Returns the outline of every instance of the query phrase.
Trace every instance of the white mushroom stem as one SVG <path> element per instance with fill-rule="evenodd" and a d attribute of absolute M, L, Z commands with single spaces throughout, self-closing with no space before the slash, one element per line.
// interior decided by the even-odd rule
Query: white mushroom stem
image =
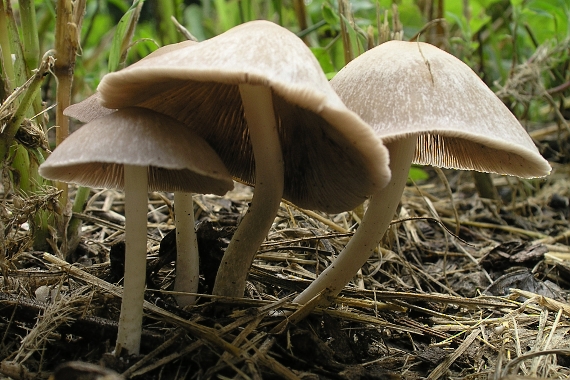
<path fill-rule="evenodd" d="M 302 292 L 292 301 L 303 305 L 326 289 L 328 296 L 336 296 L 364 264 L 373 253 L 388 228 L 397 208 L 405 186 L 415 150 L 417 137 L 412 136 L 385 144 L 390 154 L 390 167 L 392 174 L 391 182 L 383 189 L 374 194 L 370 200 L 366 212 L 358 229 L 347 245 L 335 260 Z"/>
<path fill-rule="evenodd" d="M 198 293 L 199 275 L 199 255 L 194 223 L 194 209 L 193 205 L 192 194 L 183 192 L 175 192 L 174 197 L 177 253 L 176 266 L 176 276 L 174 286 L 175 292 L 194 293 Z M 195 304 L 196 299 L 196 295 L 176 295 L 175 298 L 178 305 L 182 307 Z"/>
<path fill-rule="evenodd" d="M 146 268 L 147 238 L 147 212 L 148 206 L 147 195 L 148 183 L 146 166 L 124 165 L 125 215 L 126 213 L 125 239 L 126 250 L 125 255 L 125 268 L 123 298 L 121 308 L 115 354 L 119 356 L 126 355 L 139 355 L 141 337 Z"/>
<path fill-rule="evenodd" d="M 239 88 L 247 122 L 255 161 L 255 188 L 254 195 L 248 210 L 232 239 L 224 255 L 216 277 L 213 294 L 234 297 L 242 297 L 245 289 L 247 275 L 257 250 L 267 235 L 277 213 L 283 193 L 284 183 L 284 166 L 281 148 L 273 106 L 271 90 L 264 86 L 241 84 Z"/>

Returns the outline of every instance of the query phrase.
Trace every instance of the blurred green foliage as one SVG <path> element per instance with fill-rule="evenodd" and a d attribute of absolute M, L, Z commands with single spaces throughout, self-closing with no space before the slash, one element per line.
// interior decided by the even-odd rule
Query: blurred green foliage
<path fill-rule="evenodd" d="M 346 20 L 354 45 L 354 56 L 362 53 L 368 44 L 367 33 L 374 33 L 374 44 L 378 43 L 378 30 L 386 13 L 388 25 L 393 29 L 394 3 L 403 29 L 403 39 L 409 39 L 421 32 L 420 39 L 435 43 L 462 59 L 478 72 L 491 87 L 496 83 L 505 83 L 515 66 L 528 60 L 540 44 L 568 44 L 570 9 L 570 2 L 566 0 L 375 0 L 352 0 L 348 2 L 349 14 L 339 15 L 339 5 L 337 0 L 211 0 L 194 1 L 170 0 L 139 0 L 134 3 L 124 0 L 88 0 L 81 35 L 81 50 L 75 70 L 74 101 L 80 100 L 93 92 L 102 76 L 109 71 L 118 68 L 112 42 L 122 39 L 129 16 L 138 2 L 144 2 L 126 59 L 128 64 L 138 60 L 164 44 L 182 41 L 185 37 L 176 31 L 172 16 L 200 41 L 221 33 L 240 23 L 255 19 L 270 19 L 301 35 L 314 52 L 325 72 L 331 76 L 344 66 L 343 41 L 340 37 L 342 19 Z M 55 15 L 55 4 L 53 0 L 36 0 L 37 19 L 40 50 L 44 52 L 53 46 Z M 563 72 L 556 74 L 545 72 L 544 79 L 547 88 L 566 79 Z M 423 29 L 429 22 L 443 15 L 444 21 Z M 306 20 L 300 20 L 299 8 L 304 7 Z M 560 56 L 560 62 L 567 61 L 567 56 Z M 300 28 L 302 22 L 308 27 L 305 31 Z M 434 36 L 434 31 L 444 35 Z M 18 8 L 15 1 L 15 13 Z"/>
<path fill-rule="evenodd" d="M 337 0 L 221 0 L 184 1 L 177 0 L 145 0 L 126 63 L 132 63 L 162 45 L 183 40 L 184 36 L 176 31 L 170 17 L 175 17 L 197 40 L 203 40 L 221 33 L 240 23 L 259 18 L 272 20 L 299 34 L 311 48 L 326 73 L 331 77 L 345 65 L 343 40 L 340 36 L 343 19 L 348 28 L 355 56 L 361 53 L 370 45 L 366 34 L 373 33 L 373 45 L 378 43 L 379 26 L 387 15 L 388 25 L 393 29 L 395 3 L 400 22 L 403 26 L 403 39 L 409 39 L 420 33 L 419 38 L 436 44 L 462 59 L 478 72 L 487 84 L 496 90 L 495 83 L 504 84 L 513 73 L 515 66 L 529 60 L 539 45 L 567 44 L 570 33 L 570 2 L 566 0 L 464 0 L 398 0 L 350 0 L 347 14 L 340 15 Z M 132 2 L 117 0 L 99 0 L 88 2 L 82 34 L 82 52 L 77 64 L 74 90 L 75 100 L 79 100 L 93 92 L 102 76 L 110 69 L 117 68 L 109 65 L 109 56 L 113 57 L 112 40 L 121 34 L 120 18 L 132 11 Z M 569 80 L 563 67 L 548 67 L 542 74 L 545 88 L 553 87 Z M 37 1 L 38 9 L 42 9 L 40 19 L 44 19 L 54 12 L 47 1 Z M 561 64 L 568 63 L 567 50 L 555 57 Z M 530 118 L 536 120 L 544 119 L 537 106 Z M 423 29 L 429 22 L 443 15 L 444 21 Z M 305 7 L 305 21 L 300 19 L 299 7 Z M 304 30 L 299 26 L 303 23 L 308 27 Z M 540 106 L 545 103 L 537 99 Z"/>

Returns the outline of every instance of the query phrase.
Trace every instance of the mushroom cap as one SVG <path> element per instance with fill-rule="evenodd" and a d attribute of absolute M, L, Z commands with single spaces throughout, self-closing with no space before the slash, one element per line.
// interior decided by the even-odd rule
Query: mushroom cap
<path fill-rule="evenodd" d="M 338 212 L 355 207 L 376 191 L 385 186 L 390 178 L 387 151 L 370 127 L 344 105 L 332 89 L 313 54 L 297 36 L 288 30 L 268 21 L 253 21 L 236 27 L 212 39 L 150 59 L 145 62 L 105 76 L 98 87 L 103 107 L 118 108 L 137 105 L 170 115 L 193 129 L 217 151 L 233 176 L 249 184 L 255 184 L 254 160 L 238 84 L 262 85 L 271 88 L 285 165 L 285 188 L 283 197 L 302 207 L 331 212 Z"/>
<path fill-rule="evenodd" d="M 233 182 L 229 173 L 214 150 L 202 139 L 181 123 L 165 115 L 144 108 L 128 107 L 89 122 L 73 133 L 59 145 L 39 168 L 39 173 L 46 178 L 75 183 L 91 187 L 124 188 L 123 165 L 148 166 L 149 189 L 159 191 L 177 191 L 207 193 L 222 195 L 233 188 Z"/>
<path fill-rule="evenodd" d="M 65 108 L 63 112 L 64 115 L 78 120 L 84 123 L 87 123 L 93 120 L 107 115 L 112 113 L 117 110 L 104 107 L 100 104 L 100 96 L 98 92 L 95 93 L 82 101 L 71 105 Z"/>
<path fill-rule="evenodd" d="M 69 106 L 63 111 L 64 115 L 74 118 L 85 123 L 89 122 L 97 118 L 105 116 L 115 111 L 117 109 L 103 107 L 100 103 L 100 97 L 98 92 L 97 92 L 82 101 Z M 184 41 L 174 44 L 166 45 L 156 50 L 137 62 L 133 63 L 130 67 L 139 65 L 147 59 L 159 56 L 166 53 L 198 43 L 194 41 Z"/>
<path fill-rule="evenodd" d="M 502 102 L 467 65 L 455 57 L 427 43 L 416 42 L 390 41 L 371 49 L 352 61 L 331 80 L 331 84 L 348 107 L 358 114 L 373 127 L 377 134 L 386 143 L 402 137 L 413 135 L 418 135 L 414 163 L 459 169 L 466 169 L 512 175 L 528 178 L 547 176 L 551 169 L 547 161 L 541 156 L 532 140 L 516 118 Z"/>

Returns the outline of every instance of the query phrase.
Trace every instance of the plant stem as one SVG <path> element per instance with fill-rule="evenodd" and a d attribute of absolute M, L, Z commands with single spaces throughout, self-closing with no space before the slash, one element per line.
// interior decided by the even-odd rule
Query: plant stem
<path fill-rule="evenodd" d="M 278 19 L 277 23 L 281 26 L 283 26 L 283 15 L 282 4 L 282 0 L 272 0 L 272 4 L 275 12 L 277 15 L 277 19 Z"/>
<path fill-rule="evenodd" d="M 25 63 L 26 75 L 30 77 L 31 71 L 38 66 L 40 57 L 39 43 L 35 7 L 33 0 L 19 0 L 21 24 L 21 31 L 23 39 L 23 58 Z M 41 97 L 38 95 L 33 101 L 33 113 L 36 114 L 42 111 L 42 106 Z"/>
<path fill-rule="evenodd" d="M 161 42 L 163 46 L 174 43 L 178 41 L 177 35 L 176 25 L 171 21 L 171 17 L 176 17 L 175 12 L 175 5 L 173 4 L 173 0 L 162 0 L 156 3 L 158 10 L 158 25 L 160 33 Z"/>
<path fill-rule="evenodd" d="M 12 179 L 14 187 L 26 196 L 29 196 L 32 190 L 30 182 L 30 161 L 28 153 L 25 147 L 20 144 L 15 144 L 10 150 L 11 165 L 12 173 Z"/>
<path fill-rule="evenodd" d="M 348 8 L 349 4 L 347 0 L 338 0 L 338 6 L 340 21 L 340 26 L 344 57 L 345 65 L 349 63 L 355 57 L 354 50 L 350 36 L 349 32 L 347 29 L 348 20 L 349 20 L 351 16 Z"/>
<path fill-rule="evenodd" d="M 29 72 L 37 67 L 38 65 L 40 55 L 39 50 L 39 41 L 37 27 L 35 7 L 33 0 L 19 0 L 21 25 L 24 48 L 24 60 L 26 64 L 27 70 Z"/>
<path fill-rule="evenodd" d="M 8 28 L 8 16 L 6 10 L 4 6 L 4 1 L 0 0 L 0 46 L 2 57 L 2 67 L 4 76 L 4 80 L 6 84 L 7 88 L 13 88 L 15 82 L 15 75 L 11 55 L 10 42 Z"/>
<path fill-rule="evenodd" d="M 80 231 L 82 224 L 82 220 L 73 216 L 72 214 L 67 228 L 67 232 L 65 238 L 66 241 L 62 241 L 62 251 L 66 257 L 77 248 L 79 243 Z M 72 208 L 72 213 L 78 213 L 83 212 L 90 194 L 90 188 L 86 187 L 80 186 L 76 192 Z"/>
<path fill-rule="evenodd" d="M 276 216 L 283 192 L 284 180 L 284 166 L 280 142 L 273 107 L 271 90 L 266 87 L 241 84 L 239 88 L 247 122 L 255 160 L 255 192 L 249 208 L 232 239 L 224 255 L 217 274 L 212 294 L 233 297 L 241 297 L 244 293 L 247 275 L 257 250 L 265 238 Z"/>
<path fill-rule="evenodd" d="M 24 50 L 21 42 L 18 28 L 10 0 L 5 3 L 5 10 L 8 33 L 11 54 L 15 56 L 16 58 L 13 63 L 15 77 L 13 84 L 15 86 L 19 86 L 26 82 L 30 75 L 27 71 L 24 62 Z"/>
<path fill-rule="evenodd" d="M 132 12 L 128 22 L 128 26 L 123 39 L 121 42 L 119 65 L 120 69 L 121 68 L 125 67 L 129 49 L 130 49 L 132 39 L 134 35 L 142 9 L 143 3 L 144 5 L 144 0 L 139 0 Z"/>
<path fill-rule="evenodd" d="M 79 48 L 78 31 L 80 29 L 85 6 L 85 1 L 57 0 L 57 7 L 55 39 L 56 59 L 54 67 L 54 72 L 58 82 L 56 96 L 57 107 L 56 110 L 56 124 L 58 127 L 56 130 L 56 146 L 59 146 L 69 134 L 69 120 L 62 112 L 71 104 L 71 91 L 76 59 L 76 54 Z M 61 209 L 65 209 L 68 201 L 68 184 L 56 180 L 56 187 L 62 191 L 60 198 L 60 203 Z M 59 232 L 61 236 L 65 235 L 63 228 L 66 228 L 61 223 Z"/>
<path fill-rule="evenodd" d="M 59 126 L 56 130 L 56 146 L 59 146 L 69 134 L 69 119 L 63 115 L 64 109 L 71 104 L 71 90 L 77 46 L 74 47 L 78 42 L 75 37 L 71 37 L 68 31 L 72 22 L 72 2 L 69 0 L 57 0 L 57 9 L 55 39 L 56 61 L 54 67 L 54 72 L 58 81 L 56 96 L 57 107 L 56 108 L 56 119 L 55 123 Z M 56 180 L 56 187 L 62 191 L 60 198 L 60 207 L 65 210 L 68 198 L 68 184 Z"/>
<path fill-rule="evenodd" d="M 307 20 L 307 12 L 305 2 L 304 0 L 293 0 L 293 7 L 299 28 L 299 30 L 306 30 L 309 26 Z M 307 46 L 311 46 L 309 35 L 303 36 L 303 40 Z"/>

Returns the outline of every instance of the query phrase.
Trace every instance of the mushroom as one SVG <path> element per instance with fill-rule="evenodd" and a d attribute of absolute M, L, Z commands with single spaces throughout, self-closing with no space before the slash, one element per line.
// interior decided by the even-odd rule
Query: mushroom
<path fill-rule="evenodd" d="M 175 192 L 174 196 L 176 212 L 175 216 L 177 255 L 176 264 L 176 274 L 174 290 L 180 293 L 196 293 L 198 288 L 198 271 L 199 255 L 194 228 L 193 203 L 191 193 Z M 100 103 L 100 96 L 98 92 L 80 102 L 72 105 L 63 110 L 65 115 L 86 123 L 114 112 L 117 110 L 103 107 Z M 148 59 L 197 43 L 193 41 L 185 41 L 178 43 L 164 46 L 151 53 L 137 62 L 133 63 L 130 67 L 135 67 Z M 180 307 L 194 304 L 196 296 L 176 295 L 175 298 Z"/>
<path fill-rule="evenodd" d="M 313 54 L 299 38 L 289 31 L 269 21 L 253 21 L 236 27 L 212 39 L 149 59 L 139 65 L 106 75 L 98 87 L 102 105 L 109 108 L 136 106 L 148 108 L 172 116 L 197 132 L 216 150 L 234 177 L 249 184 L 255 184 L 255 192 L 250 207 L 226 251 L 216 279 L 213 294 L 238 297 L 243 295 L 247 274 L 256 252 L 272 224 L 282 197 L 302 207 L 331 212 L 338 212 L 353 208 L 389 181 L 386 149 L 367 124 L 345 106 L 332 89 Z"/>
<path fill-rule="evenodd" d="M 303 305 L 326 288 L 329 295 L 337 295 L 371 255 L 380 242 L 397 208 L 412 163 L 459 169 L 465 169 L 511 175 L 527 178 L 547 176 L 552 168 L 538 151 L 528 134 L 509 110 L 468 66 L 453 56 L 427 43 L 415 42 L 389 41 L 366 52 L 349 63 L 330 82 L 347 106 L 361 116 L 384 142 L 389 150 L 392 179 L 389 185 L 372 196 L 361 224 L 348 244 L 331 265 L 293 301 Z"/>
<path fill-rule="evenodd" d="M 165 115 L 144 108 L 128 107 L 92 121 L 80 128 L 60 144 L 39 168 L 40 174 L 45 177 L 92 187 L 125 188 L 125 212 L 127 219 L 125 230 L 126 247 L 124 289 L 116 348 L 117 356 L 125 351 L 129 354 L 139 354 L 146 267 L 147 189 L 175 192 L 175 207 L 179 206 L 180 195 L 191 191 L 223 195 L 233 187 L 233 181 L 219 157 L 206 142 L 181 123 Z M 178 233 L 185 230 L 187 236 L 194 232 L 193 211 L 190 196 L 184 196 L 187 200 L 188 210 L 176 210 Z M 191 268 L 181 268 L 177 262 L 177 275 L 193 270 L 193 284 L 197 287 L 198 273 L 198 264 L 193 262 Z M 186 217 L 187 226 L 179 225 Z M 184 253 L 183 257 L 198 257 Z"/>

